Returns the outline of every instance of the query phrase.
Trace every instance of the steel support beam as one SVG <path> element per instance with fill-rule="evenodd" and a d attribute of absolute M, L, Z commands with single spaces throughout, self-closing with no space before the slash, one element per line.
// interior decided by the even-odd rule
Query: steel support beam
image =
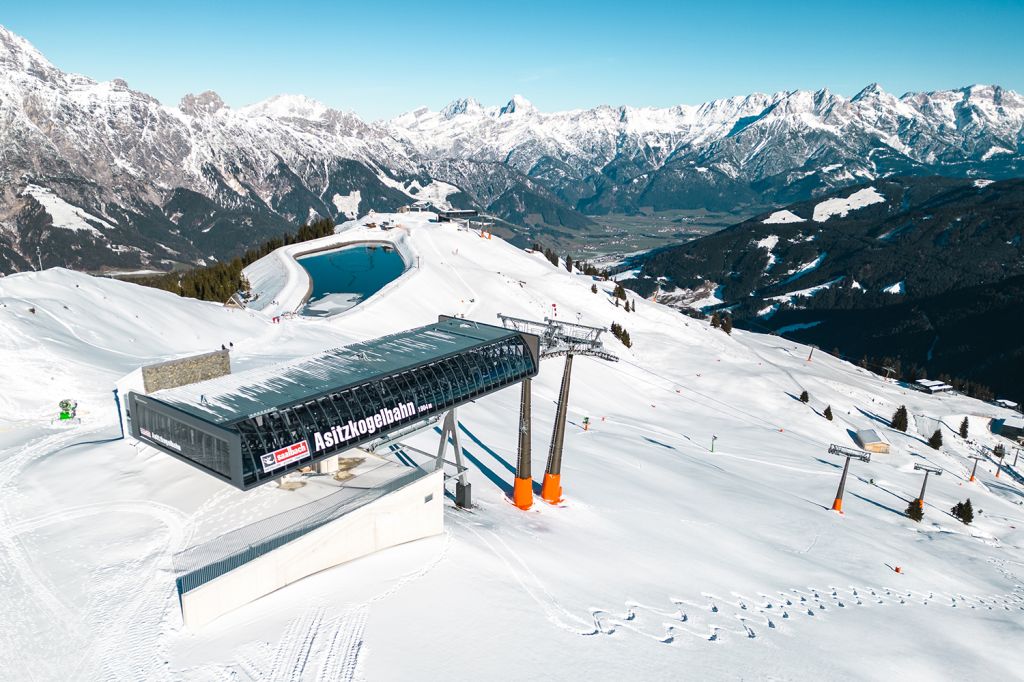
<path fill-rule="evenodd" d="M 532 379 L 525 379 L 521 385 L 521 396 L 519 424 L 518 457 L 513 492 L 513 501 L 517 507 L 525 510 L 530 508 L 533 503 L 533 488 L 531 459 L 532 455 L 531 448 L 532 425 L 531 406 Z"/>
<path fill-rule="evenodd" d="M 456 465 L 458 470 L 455 499 L 456 505 L 462 508 L 472 508 L 471 493 L 471 485 L 468 481 L 466 474 L 466 467 L 463 459 L 463 455 L 457 427 L 458 422 L 456 409 L 452 409 L 445 414 L 435 466 L 435 470 L 442 469 L 445 463 L 444 456 L 450 439 L 453 445 Z"/>
<path fill-rule="evenodd" d="M 845 462 L 840 482 L 832 508 L 832 510 L 836 511 L 842 514 L 842 503 L 848 471 L 850 463 L 850 457 L 846 456 Z"/>
<path fill-rule="evenodd" d="M 562 489 L 560 483 L 560 473 L 570 386 L 573 355 L 567 353 L 564 367 L 555 420 L 544 479 L 542 487 L 542 498 L 550 504 L 556 504 L 562 500 Z"/>
<path fill-rule="evenodd" d="M 917 499 L 919 508 L 923 509 L 924 504 L 924 500 L 928 479 L 930 472 L 926 470 L 922 485 L 918 500 Z"/>

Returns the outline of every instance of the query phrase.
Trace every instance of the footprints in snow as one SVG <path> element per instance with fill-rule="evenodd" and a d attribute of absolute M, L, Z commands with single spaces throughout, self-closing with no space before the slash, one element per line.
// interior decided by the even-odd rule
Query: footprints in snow
<path fill-rule="evenodd" d="M 674 644 L 678 637 L 685 636 L 694 640 L 721 642 L 733 636 L 743 639 L 757 639 L 759 631 L 780 630 L 780 623 L 801 617 L 817 619 L 828 614 L 831 609 L 837 610 L 857 606 L 867 607 L 916 605 L 927 606 L 932 603 L 953 608 L 1024 610 L 1024 586 L 1015 583 L 1012 593 L 995 596 L 969 596 L 962 594 L 919 593 L 908 590 L 895 590 L 891 588 L 857 587 L 842 588 L 831 586 L 825 591 L 810 586 L 804 590 L 797 588 L 777 593 L 776 598 L 760 592 L 756 600 L 734 592 L 731 599 L 723 599 L 710 593 L 701 593 L 706 604 L 673 597 L 669 600 L 677 610 L 668 612 L 634 602 L 627 602 L 625 614 L 617 616 L 605 610 L 595 608 L 590 610 L 598 634 L 614 635 L 621 629 L 667 644 Z M 652 623 L 653 619 L 663 619 L 659 624 Z"/>

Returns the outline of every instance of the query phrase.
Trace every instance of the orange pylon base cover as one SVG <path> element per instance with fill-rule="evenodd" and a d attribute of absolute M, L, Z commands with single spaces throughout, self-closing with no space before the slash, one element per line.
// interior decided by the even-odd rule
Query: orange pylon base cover
<path fill-rule="evenodd" d="M 832 510 L 842 513 L 842 501 L 840 498 L 836 498 L 832 506 Z"/>
<path fill-rule="evenodd" d="M 556 504 L 562 501 L 562 489 L 560 483 L 560 474 L 550 474 L 546 473 L 543 481 L 541 495 L 544 500 L 551 504 Z"/>
<path fill-rule="evenodd" d="M 514 478 L 513 499 L 514 504 L 521 509 L 531 509 L 533 502 L 532 478 Z"/>

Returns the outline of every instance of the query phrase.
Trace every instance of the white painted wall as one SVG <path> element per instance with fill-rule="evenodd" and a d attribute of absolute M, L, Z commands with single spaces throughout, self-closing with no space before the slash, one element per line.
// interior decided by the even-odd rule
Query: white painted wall
<path fill-rule="evenodd" d="M 320 571 L 396 545 L 439 534 L 443 531 L 443 474 L 437 471 L 356 510 L 228 573 L 184 594 L 181 603 L 184 623 L 187 627 L 198 628 L 229 612 L 263 596 Z"/>

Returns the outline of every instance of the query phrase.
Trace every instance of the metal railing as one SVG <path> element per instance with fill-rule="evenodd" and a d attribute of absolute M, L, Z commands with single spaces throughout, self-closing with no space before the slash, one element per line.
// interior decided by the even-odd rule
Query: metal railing
<path fill-rule="evenodd" d="M 174 555 L 173 564 L 177 576 L 175 581 L 179 597 L 225 574 L 369 503 L 410 484 L 432 472 L 413 469 L 379 486 L 364 488 L 348 486 L 319 499 L 224 534 Z"/>

